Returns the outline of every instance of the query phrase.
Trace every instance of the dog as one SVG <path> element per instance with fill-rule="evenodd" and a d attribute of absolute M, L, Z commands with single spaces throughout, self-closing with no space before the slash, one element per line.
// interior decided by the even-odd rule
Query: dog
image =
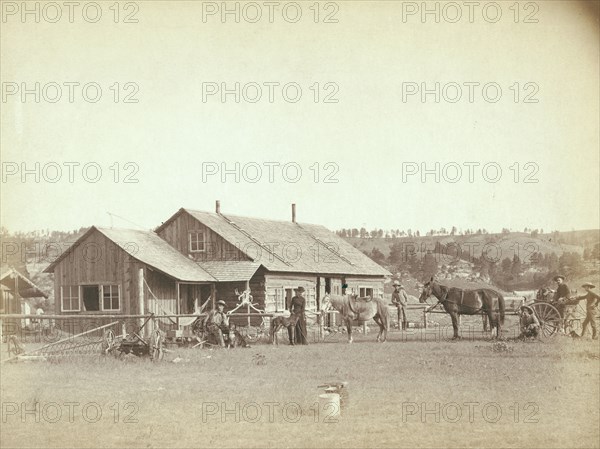
<path fill-rule="evenodd" d="M 295 328 L 297 323 L 300 316 L 297 314 L 292 314 L 288 317 L 282 316 L 273 317 L 271 320 L 270 332 L 271 340 L 272 344 L 278 344 L 277 337 L 277 333 L 280 329 L 284 327 L 288 329 L 288 334 L 290 341 L 290 345 L 295 345 Z"/>
<path fill-rule="evenodd" d="M 230 324 L 229 328 L 228 337 L 228 341 L 227 346 L 230 348 L 234 348 L 239 347 L 246 348 L 250 347 L 250 346 L 242 335 L 237 329 L 237 326 L 234 324 Z"/>

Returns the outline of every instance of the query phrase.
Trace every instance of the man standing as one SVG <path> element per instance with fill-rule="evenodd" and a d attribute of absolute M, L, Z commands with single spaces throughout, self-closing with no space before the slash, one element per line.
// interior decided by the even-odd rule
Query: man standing
<path fill-rule="evenodd" d="M 295 333 L 296 344 L 300 344 L 307 345 L 308 343 L 307 334 L 307 330 L 305 312 L 305 307 L 306 301 L 303 295 L 304 295 L 305 289 L 301 286 L 296 289 L 296 295 L 291 299 L 290 306 L 290 312 L 299 316 L 299 318 L 296 324 Z"/>
<path fill-rule="evenodd" d="M 598 339 L 597 335 L 596 318 L 597 307 L 600 302 L 600 296 L 590 290 L 595 289 L 595 285 L 590 283 L 586 283 L 581 286 L 586 290 L 586 295 L 579 296 L 575 299 L 580 300 L 587 299 L 586 310 L 586 317 L 583 323 L 581 337 L 583 337 L 586 331 L 588 324 L 590 324 L 592 329 L 592 339 Z"/>
<path fill-rule="evenodd" d="M 226 304 L 222 299 L 217 302 L 217 310 L 214 309 L 209 313 L 204 322 L 204 327 L 207 332 L 215 337 L 221 347 L 225 347 L 225 344 L 223 334 L 229 332 L 229 323 L 228 318 L 224 311 Z"/>
<path fill-rule="evenodd" d="M 398 328 L 402 328 L 403 331 L 407 328 L 407 324 L 406 313 L 405 309 L 408 302 L 408 297 L 403 286 L 396 279 L 393 283 L 394 290 L 392 294 L 392 303 L 397 307 L 398 319 Z"/>

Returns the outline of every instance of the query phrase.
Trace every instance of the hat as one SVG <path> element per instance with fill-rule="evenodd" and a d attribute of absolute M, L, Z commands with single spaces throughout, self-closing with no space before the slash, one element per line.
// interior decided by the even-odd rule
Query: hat
<path fill-rule="evenodd" d="M 393 286 L 401 286 L 401 284 L 398 280 L 394 280 L 396 281 L 393 281 Z"/>
<path fill-rule="evenodd" d="M 305 291 L 304 287 L 300 286 L 296 288 L 296 291 L 299 292 L 305 292 Z"/>
<path fill-rule="evenodd" d="M 594 284 L 587 282 L 583 284 L 582 287 L 590 287 L 588 288 L 592 289 L 596 287 Z"/>
<path fill-rule="evenodd" d="M 221 300 L 219 300 L 218 302 L 217 300 L 217 305 L 221 305 L 226 306 L 226 305 L 225 301 Z"/>
<path fill-rule="evenodd" d="M 560 278 L 561 279 L 564 281 L 565 280 L 565 276 L 561 275 L 558 275 L 554 277 L 553 280 L 556 281 Z"/>
<path fill-rule="evenodd" d="M 520 310 L 526 309 L 529 310 L 533 315 L 534 311 L 533 310 L 530 306 L 524 305 L 520 307 Z"/>

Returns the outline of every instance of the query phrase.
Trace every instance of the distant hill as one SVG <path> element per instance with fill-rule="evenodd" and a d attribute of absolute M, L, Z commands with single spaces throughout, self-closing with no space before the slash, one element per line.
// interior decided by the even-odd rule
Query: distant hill
<path fill-rule="evenodd" d="M 512 258 L 516 253 L 524 263 L 529 263 L 531 254 L 537 252 L 543 255 L 554 253 L 559 256 L 566 252 L 576 252 L 583 255 L 584 247 L 600 241 L 599 231 L 574 231 L 578 238 L 571 235 L 566 238 L 562 235 L 572 233 L 561 233 L 561 237 L 557 239 L 554 234 L 546 234 L 533 237 L 529 234 L 517 232 L 506 234 L 480 234 L 452 236 L 448 235 L 432 236 L 385 238 L 368 238 L 348 237 L 344 238 L 361 251 L 371 252 L 374 247 L 382 252 L 387 259 L 390 254 L 391 245 L 402 244 L 408 248 L 414 246 L 416 252 L 434 251 L 437 242 L 451 249 L 447 252 L 450 260 L 455 254 L 451 248 L 461 248 L 459 258 L 470 262 L 474 258 L 481 258 L 483 248 L 488 249 L 488 257 L 501 260 L 507 257 Z"/>
<path fill-rule="evenodd" d="M 492 287 L 506 292 L 533 289 L 552 284 L 551 279 L 557 273 L 563 274 L 576 283 L 585 278 L 598 282 L 600 278 L 600 230 L 569 231 L 546 234 L 517 232 L 504 232 L 496 234 L 479 233 L 464 235 L 440 235 L 389 237 L 372 237 L 375 233 L 364 233 L 365 237 L 343 237 L 378 263 L 384 266 L 406 285 L 408 293 L 417 296 L 421 283 L 433 275 L 445 284 L 465 288 L 481 286 Z M 386 290 L 391 290 L 391 283 Z"/>

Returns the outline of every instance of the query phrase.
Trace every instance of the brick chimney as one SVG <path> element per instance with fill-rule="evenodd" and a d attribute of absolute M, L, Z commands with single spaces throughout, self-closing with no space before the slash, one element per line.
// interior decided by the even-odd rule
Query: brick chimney
<path fill-rule="evenodd" d="M 220 208 L 220 200 L 216 200 L 215 207 L 215 211 L 218 215 L 219 214 L 221 213 Z"/>
<path fill-rule="evenodd" d="M 292 203 L 292 222 L 295 223 L 296 223 L 296 204 L 294 203 Z"/>

